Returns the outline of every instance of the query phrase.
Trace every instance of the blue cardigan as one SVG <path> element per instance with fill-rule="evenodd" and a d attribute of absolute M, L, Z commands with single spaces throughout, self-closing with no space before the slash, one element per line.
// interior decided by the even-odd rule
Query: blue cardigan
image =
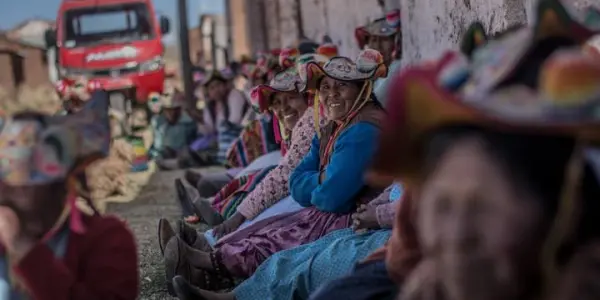
<path fill-rule="evenodd" d="M 350 213 L 355 207 L 355 198 L 364 186 L 364 171 L 368 166 L 374 153 L 379 132 L 379 128 L 369 122 L 357 122 L 342 131 L 335 142 L 333 152 L 329 163 L 324 170 L 325 174 L 323 182 L 319 185 L 319 172 L 320 158 L 319 154 L 320 142 L 319 138 L 315 135 L 309 152 L 295 169 L 290 176 L 290 189 L 292 197 L 303 207 L 315 207 L 321 211 L 333 213 Z"/>

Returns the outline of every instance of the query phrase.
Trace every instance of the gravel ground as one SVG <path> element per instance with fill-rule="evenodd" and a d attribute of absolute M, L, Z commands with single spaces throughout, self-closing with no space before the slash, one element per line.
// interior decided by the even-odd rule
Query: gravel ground
<path fill-rule="evenodd" d="M 183 171 L 159 172 L 154 174 L 147 185 L 143 189 L 136 200 L 129 203 L 120 204 L 116 203 L 109 204 L 106 212 L 115 214 L 125 220 L 135 235 L 138 247 L 140 268 L 141 292 L 140 299 L 176 299 L 169 296 L 166 291 L 162 259 L 158 245 L 157 236 L 157 226 L 159 218 L 164 217 L 173 222 L 179 217 L 179 210 L 175 200 L 175 190 L 173 184 L 173 180 L 183 175 Z"/>

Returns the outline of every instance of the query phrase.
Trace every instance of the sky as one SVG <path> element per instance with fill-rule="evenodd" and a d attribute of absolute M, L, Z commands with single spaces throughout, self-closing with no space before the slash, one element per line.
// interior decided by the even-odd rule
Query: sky
<path fill-rule="evenodd" d="M 0 30 L 6 30 L 11 28 L 28 19 L 37 18 L 55 20 L 61 0 L 0 0 Z M 224 7 L 223 0 L 188 0 L 187 4 L 188 8 L 188 16 L 189 26 L 196 26 L 198 23 L 200 13 L 224 13 Z M 153 0 L 156 12 L 166 15 L 171 21 L 171 31 L 170 36 L 166 39 L 171 40 L 176 33 L 177 29 L 177 0 Z"/>

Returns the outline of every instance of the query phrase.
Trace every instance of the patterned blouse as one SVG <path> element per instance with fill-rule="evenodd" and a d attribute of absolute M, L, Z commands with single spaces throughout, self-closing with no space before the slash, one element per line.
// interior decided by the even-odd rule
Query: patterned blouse
<path fill-rule="evenodd" d="M 312 139 L 315 133 L 313 108 L 309 107 L 298 121 L 292 131 L 291 144 L 279 165 L 268 173 L 265 177 L 237 208 L 238 212 L 248 219 L 253 219 L 262 212 L 290 194 L 288 181 L 291 173 L 298 165 L 309 151 Z M 324 121 L 322 117 L 319 125 L 324 126 Z"/>

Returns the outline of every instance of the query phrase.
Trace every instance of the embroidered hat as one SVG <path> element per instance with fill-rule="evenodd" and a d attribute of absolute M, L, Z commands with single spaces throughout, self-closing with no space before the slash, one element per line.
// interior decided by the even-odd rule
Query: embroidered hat
<path fill-rule="evenodd" d="M 294 66 L 296 58 L 300 55 L 300 52 L 297 47 L 287 47 L 289 48 L 282 49 L 281 53 L 280 53 L 278 62 L 280 66 L 284 69 L 286 69 Z"/>
<path fill-rule="evenodd" d="M 395 9 L 388 12 L 385 17 L 377 19 L 370 23 L 365 26 L 362 26 L 355 29 L 355 38 L 360 49 L 363 49 L 367 43 L 370 36 L 376 36 L 389 37 L 399 33 L 401 28 L 400 11 L 399 9 Z"/>
<path fill-rule="evenodd" d="M 329 44 L 321 46 L 313 41 L 308 39 L 304 39 L 295 46 L 289 47 L 284 49 L 280 52 L 279 59 L 279 66 L 284 69 L 292 67 L 296 65 L 296 60 L 301 56 L 315 53 L 320 54 L 331 57 L 337 55 L 337 48 L 334 44 Z M 334 51 L 336 54 L 331 55 Z"/>
<path fill-rule="evenodd" d="M 0 131 L 0 180 L 10 185 L 19 186 L 27 186 L 47 183 L 66 178 L 70 175 L 80 174 L 92 162 L 108 155 L 110 140 L 110 134 L 108 112 L 108 94 L 102 91 L 98 91 L 93 93 L 91 98 L 80 112 L 71 115 L 59 116 L 53 116 L 38 114 L 31 116 L 12 116 L 6 119 Z"/>
<path fill-rule="evenodd" d="M 251 92 L 251 99 L 252 105 L 256 108 L 258 112 L 263 113 L 269 109 L 271 100 L 274 93 L 291 92 L 299 93 L 304 85 L 298 73 L 296 68 L 289 68 L 276 74 L 269 84 L 262 84 L 253 88 Z"/>
<path fill-rule="evenodd" d="M 318 89 L 317 85 L 323 77 L 327 76 L 338 80 L 347 81 L 352 81 L 373 80 L 378 78 L 387 76 L 387 68 L 383 62 L 383 57 L 378 51 L 371 49 L 367 49 L 360 52 L 355 62 L 349 58 L 340 56 L 332 58 L 323 65 L 316 62 L 310 62 L 303 65 L 301 73 L 306 84 L 306 89 L 313 90 Z"/>
<path fill-rule="evenodd" d="M 257 55 L 257 59 L 256 66 L 263 75 L 268 74 L 273 71 L 273 69 L 277 67 L 278 65 L 278 58 L 280 55 L 281 50 L 277 49 L 276 51 L 272 50 L 271 52 L 267 53 L 262 52 Z"/>
<path fill-rule="evenodd" d="M 330 59 L 334 57 L 339 55 L 338 47 L 335 44 L 331 43 L 324 43 L 316 49 L 316 54 L 322 55 Z"/>
<path fill-rule="evenodd" d="M 247 63 L 242 65 L 241 71 L 242 75 L 246 77 L 248 79 L 257 79 L 267 74 L 263 73 L 261 69 L 259 69 L 255 63 Z"/>
<path fill-rule="evenodd" d="M 268 76 L 278 67 L 278 58 L 282 50 L 278 49 L 274 49 L 267 53 L 263 52 L 259 53 L 255 62 L 253 61 L 248 61 L 242 64 L 241 70 L 241 74 L 250 80 L 253 80 Z"/>

